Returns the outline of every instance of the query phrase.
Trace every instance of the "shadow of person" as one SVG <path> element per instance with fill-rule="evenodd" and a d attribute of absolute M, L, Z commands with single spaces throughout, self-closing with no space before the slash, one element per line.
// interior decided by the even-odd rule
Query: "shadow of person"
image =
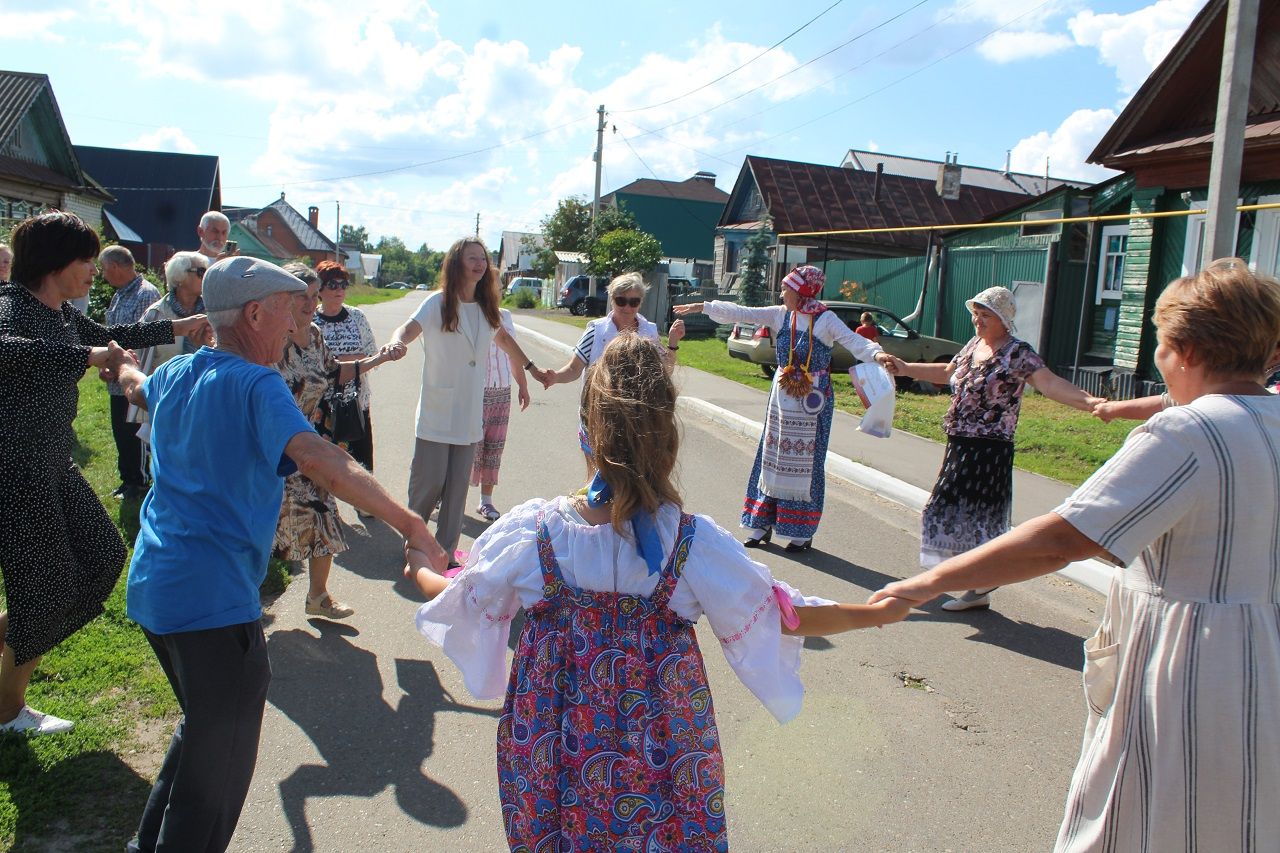
<path fill-rule="evenodd" d="M 403 569 L 405 564 L 404 541 L 396 530 L 375 519 L 367 519 L 363 522 L 366 535 L 360 533 L 357 528 L 349 527 L 346 532 L 347 551 L 335 556 L 334 564 L 341 569 L 366 579 L 390 581 L 395 592 L 403 598 L 413 601 L 421 601 L 421 594 L 415 585 L 403 577 Z"/>
<path fill-rule="evenodd" d="M 497 717 L 501 711 L 458 704 L 445 690 L 433 666 L 429 661 L 396 660 L 397 681 L 406 694 L 394 709 L 383 697 L 383 684 L 374 654 L 351 643 L 340 626 L 319 625 L 320 638 L 300 629 L 276 631 L 267 640 L 274 674 L 267 699 L 311 739 L 325 763 L 301 765 L 279 784 L 282 806 L 293 834 L 295 851 L 314 850 L 306 813 L 308 798 L 348 796 L 372 797 L 392 786 L 400 809 L 420 823 L 443 827 L 457 827 L 466 820 L 467 807 L 453 791 L 423 774 L 421 766 L 434 750 L 435 715 L 441 711 L 460 711 Z"/>
<path fill-rule="evenodd" d="M 49 750 L 35 748 L 25 735 L 0 735 L 0 777 L 7 786 L 13 823 L 13 851 L 38 850 L 117 851 L 132 837 L 152 787 L 151 783 L 113 753 L 105 750 L 77 754 L 61 760 L 52 760 Z"/>
<path fill-rule="evenodd" d="M 940 599 L 911 614 L 907 621 L 925 622 L 930 621 L 962 623 L 971 626 L 975 632 L 965 638 L 970 641 L 990 644 L 1018 654 L 1076 671 L 1083 667 L 1083 636 L 1057 628 L 1039 625 L 1009 618 L 993 609 L 955 612 L 941 611 Z"/>

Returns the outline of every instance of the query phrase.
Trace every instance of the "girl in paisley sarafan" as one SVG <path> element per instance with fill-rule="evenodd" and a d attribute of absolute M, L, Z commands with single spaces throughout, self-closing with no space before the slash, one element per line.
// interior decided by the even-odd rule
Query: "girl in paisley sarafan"
<path fill-rule="evenodd" d="M 479 699 L 506 698 L 498 730 L 498 778 L 505 832 L 512 850 L 556 849 L 702 851 L 728 850 L 723 769 L 713 705 L 693 625 L 705 613 L 734 672 L 779 721 L 788 721 L 800 711 L 803 689 L 798 674 L 802 635 L 827 634 L 899 621 L 909 608 L 896 600 L 870 606 L 807 598 L 774 577 L 709 516 L 688 514 L 671 480 L 680 440 L 675 418 L 676 393 L 658 347 L 636 335 L 622 335 L 610 343 L 588 374 L 583 403 L 584 421 L 598 469 L 593 480 L 575 495 L 530 501 L 502 516 L 477 542 L 463 571 L 449 582 L 426 567 L 425 555 L 410 551 L 407 573 L 431 600 L 417 611 L 417 626 L 459 666 L 468 690 Z M 513 666 L 506 661 L 511 620 L 522 607 L 527 611 Z"/>

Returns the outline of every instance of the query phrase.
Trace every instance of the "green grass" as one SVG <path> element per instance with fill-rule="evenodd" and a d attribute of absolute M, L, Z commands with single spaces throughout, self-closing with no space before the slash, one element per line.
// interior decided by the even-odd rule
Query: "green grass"
<path fill-rule="evenodd" d="M 17 736 L 0 736 L 0 851 L 37 850 L 119 851 L 133 834 L 180 710 L 170 687 L 139 627 L 125 616 L 125 570 L 105 605 L 105 613 L 47 654 L 35 672 L 28 695 L 31 705 L 74 720 L 77 726 L 68 734 L 29 739 Z M 81 381 L 74 458 L 129 544 L 137 534 L 138 501 L 120 502 L 109 495 L 119 481 L 105 388 L 92 372 Z M 264 595 L 282 591 L 289 579 L 289 563 L 273 560 L 263 587 Z"/>
<path fill-rule="evenodd" d="M 382 303 L 398 299 L 416 291 L 392 289 L 377 288 L 364 284 L 355 284 L 348 288 L 346 298 L 346 304 L 357 306 Z"/>

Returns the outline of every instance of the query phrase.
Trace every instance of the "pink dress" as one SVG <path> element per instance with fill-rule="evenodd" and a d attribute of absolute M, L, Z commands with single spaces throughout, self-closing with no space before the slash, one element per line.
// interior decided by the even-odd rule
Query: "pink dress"
<path fill-rule="evenodd" d="M 498 768 L 504 827 L 512 850 L 727 851 L 723 765 L 709 687 L 692 624 L 668 607 L 694 538 L 695 518 L 682 514 L 674 549 L 651 596 L 589 591 L 567 585 L 561 573 L 542 514 L 538 519 L 538 554 L 544 582 L 543 600 L 528 609 L 498 728 Z"/>

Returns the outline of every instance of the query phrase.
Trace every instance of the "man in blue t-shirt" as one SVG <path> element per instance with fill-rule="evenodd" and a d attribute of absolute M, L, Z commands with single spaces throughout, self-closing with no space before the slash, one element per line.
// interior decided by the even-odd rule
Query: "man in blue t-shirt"
<path fill-rule="evenodd" d="M 304 283 L 274 265 L 246 257 L 232 257 L 211 265 L 204 279 L 203 300 L 219 344 L 169 360 L 148 378 L 131 365 L 122 366 L 117 377 L 130 401 L 150 410 L 153 488 L 142 503 L 140 525 L 127 585 L 127 612 L 143 629 L 184 711 L 129 850 L 224 850 L 232 838 L 254 769 L 270 673 L 258 591 L 265 574 L 283 494 L 283 477 L 296 469 L 337 496 L 381 518 L 403 534 L 407 548 L 423 551 L 439 572 L 449 561 L 419 516 L 397 502 L 342 449 L 318 436 L 303 416 L 274 365 L 281 359 L 287 335 L 294 331 L 291 302 L 307 291 Z"/>

